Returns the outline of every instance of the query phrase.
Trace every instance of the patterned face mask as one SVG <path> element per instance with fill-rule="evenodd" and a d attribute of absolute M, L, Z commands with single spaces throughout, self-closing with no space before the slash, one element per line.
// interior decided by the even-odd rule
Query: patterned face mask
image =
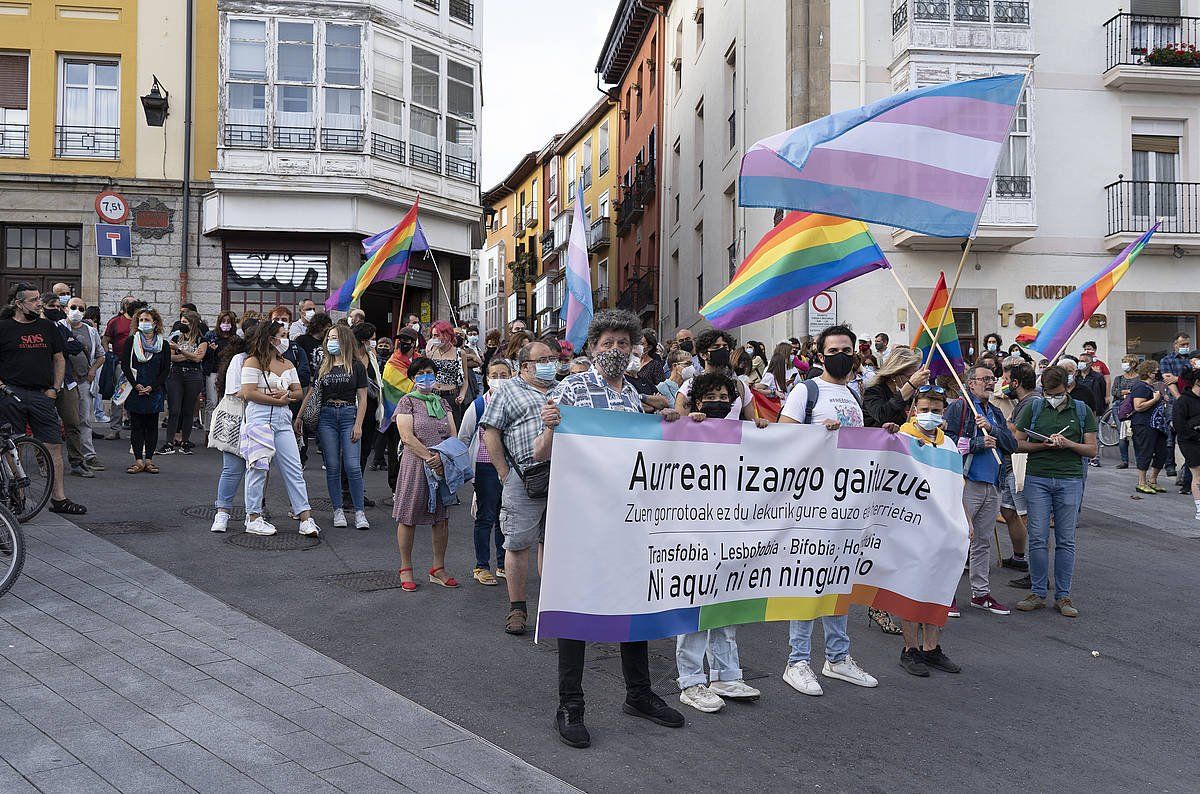
<path fill-rule="evenodd" d="M 594 357 L 595 364 L 600 371 L 607 379 L 614 380 L 622 377 L 628 367 L 631 357 L 629 353 L 623 352 L 618 349 L 598 352 Z"/>

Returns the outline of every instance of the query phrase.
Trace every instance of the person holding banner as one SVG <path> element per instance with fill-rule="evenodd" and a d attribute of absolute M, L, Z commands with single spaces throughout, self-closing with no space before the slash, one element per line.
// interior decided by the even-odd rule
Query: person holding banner
<path fill-rule="evenodd" d="M 695 341 L 697 353 L 703 364 L 703 373 L 732 373 L 732 352 L 737 344 L 736 339 L 727 332 L 720 330 L 709 330 L 701 334 Z M 747 386 L 739 380 L 738 391 L 733 403 L 733 415 L 751 422 L 755 417 L 753 402 L 747 390 Z M 675 403 L 675 410 L 681 414 L 686 411 L 693 379 L 688 379 L 680 387 Z"/>
<path fill-rule="evenodd" d="M 545 427 L 534 443 L 534 460 L 548 461 L 552 453 L 554 429 L 562 420 L 558 404 L 633 413 L 642 413 L 642 401 L 637 391 L 625 377 L 635 341 L 641 333 L 641 324 L 635 314 L 624 310 L 604 310 L 596 313 L 588 327 L 587 341 L 594 363 L 591 371 L 568 376 L 551 393 L 540 413 Z M 559 638 L 559 708 L 555 719 L 561 741 L 573 747 L 588 747 L 590 735 L 584 723 L 584 694 L 582 688 L 586 643 L 581 640 Z M 626 697 L 622 710 L 627 714 L 647 719 L 665 727 L 678 728 L 684 725 L 684 716 L 652 691 L 649 671 L 648 642 L 621 642 L 622 670 L 626 687 Z M 679 419 L 679 411 L 667 407 L 659 412 L 665 422 Z"/>
<path fill-rule="evenodd" d="M 863 409 L 858 399 L 847 385 L 856 367 L 856 335 L 847 325 L 834 325 L 823 330 L 816 342 L 822 372 L 818 377 L 805 381 L 803 387 L 794 388 L 784 405 L 780 418 L 780 423 L 822 424 L 831 433 L 843 427 L 864 427 Z M 850 641 L 847 630 L 848 615 L 827 615 L 821 618 L 825 637 L 825 660 L 821 675 L 869 688 L 877 687 L 878 682 L 849 655 Z M 783 677 L 785 682 L 801 693 L 813 696 L 823 695 L 823 691 L 810 666 L 813 620 L 796 620 L 789 623 L 790 654 Z"/>

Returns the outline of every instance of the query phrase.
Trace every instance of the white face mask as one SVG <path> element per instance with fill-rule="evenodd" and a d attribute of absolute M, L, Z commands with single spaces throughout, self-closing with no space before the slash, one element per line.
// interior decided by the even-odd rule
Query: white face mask
<path fill-rule="evenodd" d="M 1086 371 L 1090 366 L 1090 364 L 1084 361 L 1077 362 L 1077 370 L 1081 372 Z"/>
<path fill-rule="evenodd" d="M 410 325 L 410 328 L 415 331 L 420 332 L 420 323 L 414 323 Z"/>
<path fill-rule="evenodd" d="M 1131 369 L 1131 364 L 1127 362 L 1122 362 L 1120 366 L 1123 372 L 1129 372 Z"/>
<path fill-rule="evenodd" d="M 645 348 L 641 345 L 635 345 L 632 349 L 632 354 L 634 358 L 640 358 L 643 354 Z"/>
<path fill-rule="evenodd" d="M 930 412 L 922 412 L 916 414 L 914 418 L 917 425 L 925 430 L 933 430 L 939 427 L 943 424 L 944 416 Z"/>
<path fill-rule="evenodd" d="M 68 309 L 67 316 L 70 322 L 74 324 L 78 324 L 83 320 L 84 312 L 79 309 Z"/>
<path fill-rule="evenodd" d="M 290 346 L 290 340 L 287 338 L 279 338 L 272 341 L 280 355 L 287 352 Z"/>
<path fill-rule="evenodd" d="M 1046 400 L 1053 408 L 1057 409 L 1063 405 L 1067 398 L 1067 394 L 1060 394 L 1058 395 L 1050 395 L 1046 396 Z"/>
<path fill-rule="evenodd" d="M 377 340 L 371 339 L 373 340 L 369 340 L 368 345 L 369 349 L 373 350 L 375 349 L 377 344 Z"/>
<path fill-rule="evenodd" d="M 315 314 L 315 309 L 309 309 L 304 311 L 303 316 L 305 321 L 311 321 Z"/>

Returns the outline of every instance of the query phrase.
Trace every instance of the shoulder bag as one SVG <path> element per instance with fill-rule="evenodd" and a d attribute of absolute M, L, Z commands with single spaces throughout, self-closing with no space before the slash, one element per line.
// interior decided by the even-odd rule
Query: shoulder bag
<path fill-rule="evenodd" d="M 245 400 L 235 395 L 224 395 L 213 412 L 208 438 L 208 447 L 222 451 L 240 455 L 240 440 L 245 410 Z"/>

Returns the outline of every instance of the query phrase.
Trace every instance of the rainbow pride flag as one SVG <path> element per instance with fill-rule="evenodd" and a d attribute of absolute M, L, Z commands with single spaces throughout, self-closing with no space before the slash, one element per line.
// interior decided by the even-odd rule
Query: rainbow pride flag
<path fill-rule="evenodd" d="M 390 229 L 368 238 L 363 242 L 364 252 L 369 256 L 356 273 L 347 279 L 336 292 L 331 293 L 325 304 L 327 311 L 347 311 L 350 307 L 372 283 L 392 279 L 407 272 L 411 254 L 430 250 L 418 220 L 418 198 L 400 223 Z"/>
<path fill-rule="evenodd" d="M 729 328 L 761 320 L 798 306 L 824 290 L 874 270 L 891 267 L 862 221 L 797 211 L 788 213 L 780 223 L 766 234 L 737 270 L 728 286 L 701 308 L 701 313 L 715 328 Z"/>
<path fill-rule="evenodd" d="M 953 364 L 956 371 L 961 372 L 965 369 L 952 309 L 949 305 L 949 296 L 944 273 L 939 273 L 939 280 L 924 315 L 926 325 L 935 330 L 940 326 L 937 342 Z M 943 358 L 934 351 L 930 332 L 926 331 L 923 325 L 918 324 L 912 344 L 913 349 L 921 351 L 933 377 L 951 374 Z"/>
<path fill-rule="evenodd" d="M 383 411 L 379 430 L 384 431 L 392 422 L 399 399 L 414 390 L 414 384 L 407 374 L 411 358 L 405 355 L 397 348 L 386 363 L 382 373 L 381 396 Z"/>
<path fill-rule="evenodd" d="M 1040 318 L 1035 326 L 1023 328 L 1017 338 L 1017 342 L 1028 343 L 1028 348 L 1046 357 L 1059 355 L 1078 328 L 1087 322 L 1129 269 L 1133 261 L 1142 251 L 1161 224 L 1156 222 L 1147 232 L 1128 246 L 1106 267 L 1084 284 L 1058 302 L 1052 310 Z"/>

